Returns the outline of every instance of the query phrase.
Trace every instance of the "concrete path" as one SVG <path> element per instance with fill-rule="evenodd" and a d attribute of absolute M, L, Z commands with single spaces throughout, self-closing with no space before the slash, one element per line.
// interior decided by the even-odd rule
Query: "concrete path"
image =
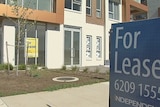
<path fill-rule="evenodd" d="M 0 107 L 110 107 L 108 106 L 109 100 L 108 102 L 109 96 L 109 82 L 105 82 L 103 83 L 99 83 L 91 85 L 82 86 L 80 87 L 63 89 L 55 91 L 49 92 L 43 92 L 27 94 L 12 96 L 6 97 L 2 97 L 0 100 Z"/>
<path fill-rule="evenodd" d="M 0 107 L 7 107 L 7 106 L 2 100 L 1 98 L 0 100 Z"/>

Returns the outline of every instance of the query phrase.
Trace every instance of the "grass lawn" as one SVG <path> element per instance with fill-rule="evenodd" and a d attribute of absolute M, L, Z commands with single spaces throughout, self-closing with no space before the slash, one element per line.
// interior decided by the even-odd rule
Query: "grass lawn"
<path fill-rule="evenodd" d="M 67 88 L 71 87 L 75 87 L 100 82 L 108 81 L 109 79 L 109 73 L 88 72 L 73 71 L 55 70 L 35 70 L 37 71 L 32 71 L 31 75 L 25 73 L 25 71 L 19 71 L 19 76 L 16 76 L 16 72 L 15 71 L 11 71 L 9 75 L 5 72 L 1 72 L 0 70 L 0 97 L 5 96 L 15 95 L 20 94 L 37 92 L 44 91 L 51 91 L 59 89 Z M 79 78 L 79 80 L 75 82 L 58 82 L 51 80 L 54 78 L 60 76 L 73 76 Z"/>

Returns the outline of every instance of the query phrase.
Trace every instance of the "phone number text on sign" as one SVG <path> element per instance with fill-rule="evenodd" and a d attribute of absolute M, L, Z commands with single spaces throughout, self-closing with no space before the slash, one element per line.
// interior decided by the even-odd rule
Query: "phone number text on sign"
<path fill-rule="evenodd" d="M 149 98 L 160 101 L 160 87 L 154 86 L 148 84 L 144 84 L 140 83 L 141 84 L 136 84 L 133 82 L 126 81 L 117 79 L 116 81 L 115 79 L 114 86 L 115 90 L 118 91 L 132 94 L 136 93 L 134 92 L 138 90 L 135 89 L 138 89 L 139 96 Z"/>

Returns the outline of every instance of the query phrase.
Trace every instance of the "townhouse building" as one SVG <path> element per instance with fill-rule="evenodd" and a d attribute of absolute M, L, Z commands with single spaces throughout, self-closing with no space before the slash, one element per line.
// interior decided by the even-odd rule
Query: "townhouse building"
<path fill-rule="evenodd" d="M 23 17 L 29 22 L 35 22 L 31 27 L 27 22 L 24 27 L 23 25 L 24 33 L 21 35 L 20 46 L 21 44 L 20 51 L 19 63 L 22 64 L 28 63 L 29 64 L 35 64 L 39 66 L 43 66 L 54 69 L 60 68 L 64 65 L 68 67 L 77 66 L 81 67 L 90 66 L 97 66 L 107 64 L 109 64 L 109 40 L 111 25 L 113 23 L 118 23 L 127 21 L 131 21 L 131 17 L 141 14 L 146 14 L 148 10 L 147 6 L 138 1 L 132 0 L 43 0 L 0 0 L 0 39 L 1 43 L 0 48 L 0 59 L 1 63 L 7 63 L 7 55 L 9 56 L 9 62 L 14 65 L 18 64 L 16 56 L 17 54 L 16 48 L 17 42 L 16 38 L 17 34 L 17 24 L 13 22 L 16 22 L 19 17 L 13 13 L 13 8 L 12 4 L 17 3 L 21 8 L 19 9 L 20 13 L 25 8 L 30 8 L 26 10 L 32 13 L 27 16 L 29 17 Z M 32 43 L 31 50 L 35 55 L 29 56 L 28 49 L 26 43 L 28 41 Z M 6 42 L 9 44 L 8 49 L 6 47 Z M 9 52 L 7 54 L 7 49 Z"/>

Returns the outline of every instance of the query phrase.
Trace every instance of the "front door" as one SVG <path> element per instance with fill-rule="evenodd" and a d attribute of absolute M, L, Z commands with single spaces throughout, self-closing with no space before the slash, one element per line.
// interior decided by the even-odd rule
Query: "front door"
<path fill-rule="evenodd" d="M 65 44 L 64 42 L 64 65 L 69 66 L 79 66 L 80 62 L 80 30 L 74 29 L 68 29 L 70 28 L 66 29 L 65 28 L 64 35 L 65 36 L 64 40 Z"/>

